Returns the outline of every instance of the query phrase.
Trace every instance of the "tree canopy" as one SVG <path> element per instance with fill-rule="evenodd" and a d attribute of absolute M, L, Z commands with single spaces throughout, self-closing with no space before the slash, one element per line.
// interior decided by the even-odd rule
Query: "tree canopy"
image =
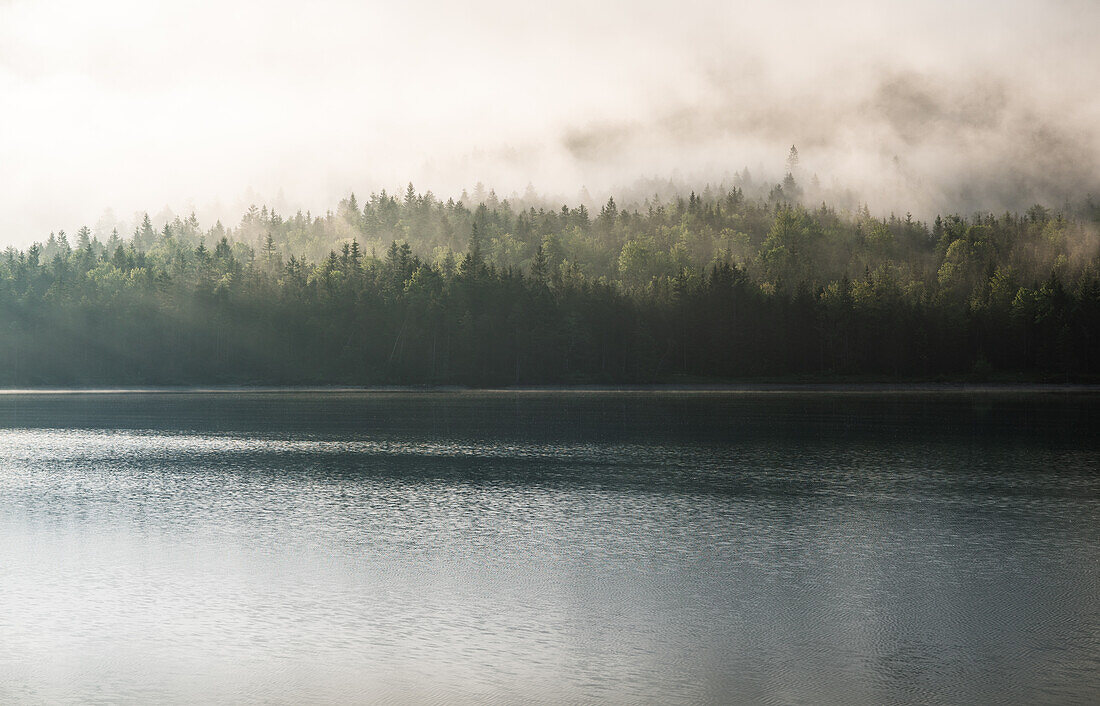
<path fill-rule="evenodd" d="M 103 240 L 82 226 L 71 243 L 63 230 L 22 251 L 9 247 L 0 260 L 0 383 L 7 386 L 109 384 L 467 384 L 484 385 L 729 380 L 763 377 L 921 379 L 945 377 L 1095 379 L 1100 371 L 1100 209 L 1092 203 L 1058 213 L 1038 205 L 1025 213 L 946 215 L 927 223 L 906 217 L 875 218 L 865 206 L 853 211 L 799 204 L 793 173 L 767 196 L 748 198 L 739 186 L 629 204 L 609 198 L 593 219 L 586 206 L 514 204 L 479 185 L 471 201 L 440 200 L 409 185 L 401 197 L 376 192 L 361 201 L 352 194 L 323 217 L 251 206 L 236 227 L 202 226 L 193 215 L 156 224 L 145 214 L 128 238 L 113 232 Z"/>

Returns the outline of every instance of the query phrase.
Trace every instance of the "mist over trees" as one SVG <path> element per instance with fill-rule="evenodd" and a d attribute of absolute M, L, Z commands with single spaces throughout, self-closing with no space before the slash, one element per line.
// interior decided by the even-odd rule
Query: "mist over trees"
<path fill-rule="evenodd" d="M 792 146 L 783 183 L 753 186 L 747 169 L 731 183 L 671 198 L 652 197 L 624 205 L 611 198 L 600 208 L 541 204 L 533 192 L 514 204 L 482 186 L 447 201 L 409 187 L 401 194 L 350 195 L 326 215 L 284 214 L 253 205 L 234 226 L 204 226 L 193 216 L 156 224 L 146 215 L 132 232 L 99 239 L 85 226 L 73 235 L 58 231 L 24 251 L 9 247 L 0 258 L 0 385 L 278 384 L 529 384 L 739 380 L 765 377 L 797 379 L 1095 379 L 1100 370 L 1100 206 L 1092 202 L 1058 212 L 1036 205 L 1024 213 L 945 215 L 926 223 L 907 215 L 875 218 L 868 209 L 803 205 L 820 187 L 800 173 L 798 151 Z"/>

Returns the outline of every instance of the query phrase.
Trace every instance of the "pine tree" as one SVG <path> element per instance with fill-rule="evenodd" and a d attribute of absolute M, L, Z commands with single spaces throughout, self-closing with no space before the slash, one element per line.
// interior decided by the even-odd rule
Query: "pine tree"
<path fill-rule="evenodd" d="M 278 252 L 271 232 L 267 232 L 261 251 L 262 262 L 267 273 L 274 274 L 280 267 Z"/>
<path fill-rule="evenodd" d="M 156 232 L 147 213 L 144 213 L 142 222 L 140 226 L 140 231 L 136 236 L 137 241 L 136 246 L 139 250 L 144 250 L 152 246 L 156 239 Z"/>
<path fill-rule="evenodd" d="M 350 260 L 353 271 L 357 273 L 361 271 L 361 259 L 362 255 L 360 247 L 357 240 L 353 239 L 350 245 Z"/>
<path fill-rule="evenodd" d="M 543 246 L 541 242 L 537 248 L 531 268 L 531 279 L 543 286 L 546 282 L 549 274 L 549 263 Z"/>
<path fill-rule="evenodd" d="M 792 144 L 786 162 L 787 172 L 793 174 L 797 173 L 800 161 L 798 151 L 795 145 Z"/>

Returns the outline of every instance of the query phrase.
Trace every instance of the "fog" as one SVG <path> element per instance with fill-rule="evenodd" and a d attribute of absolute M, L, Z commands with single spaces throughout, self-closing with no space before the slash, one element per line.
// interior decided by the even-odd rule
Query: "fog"
<path fill-rule="evenodd" d="M 503 196 L 533 188 L 558 199 L 576 201 L 582 187 L 596 199 L 652 178 L 702 185 L 748 167 L 759 179 L 781 180 L 789 145 L 798 145 L 803 180 L 816 174 L 824 186 L 849 189 L 878 213 L 1022 209 L 1038 200 L 1056 206 L 1097 190 L 1100 149 L 1100 6 L 1090 2 L 789 2 L 777 4 L 718 2 L 553 2 L 540 5 L 484 0 L 461 3 L 259 2 L 236 0 L 155 3 L 0 0 L 0 242 L 23 245 L 57 229 L 128 227 L 135 211 L 196 211 L 202 220 L 236 219 L 250 201 L 323 212 L 349 192 L 402 188 L 409 180 L 446 198 L 483 181 Z"/>

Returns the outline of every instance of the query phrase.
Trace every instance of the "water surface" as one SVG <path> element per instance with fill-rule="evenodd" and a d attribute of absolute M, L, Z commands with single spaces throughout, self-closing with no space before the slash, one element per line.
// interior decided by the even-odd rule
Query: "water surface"
<path fill-rule="evenodd" d="M 0 701 L 37 703 L 568 702 L 653 703 L 1066 703 L 1095 701 L 1100 691 L 1100 398 L 1086 393 L 814 393 L 640 392 L 256 393 L 0 395 Z"/>

